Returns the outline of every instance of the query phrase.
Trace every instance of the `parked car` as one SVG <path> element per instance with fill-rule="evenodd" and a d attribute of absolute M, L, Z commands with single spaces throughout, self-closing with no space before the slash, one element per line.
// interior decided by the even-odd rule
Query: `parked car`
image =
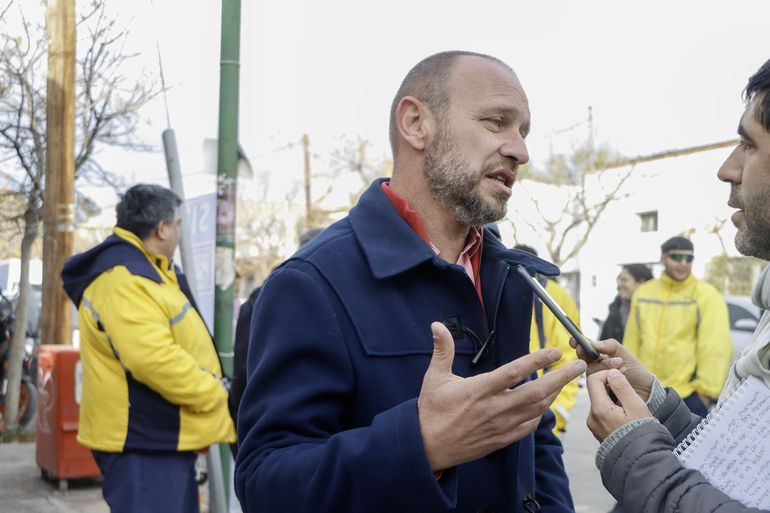
<path fill-rule="evenodd" d="M 733 347 L 733 362 L 738 357 L 742 350 L 750 344 L 754 330 L 757 326 L 763 310 L 753 304 L 750 297 L 746 296 L 725 296 L 724 298 L 728 308 L 731 336 Z"/>

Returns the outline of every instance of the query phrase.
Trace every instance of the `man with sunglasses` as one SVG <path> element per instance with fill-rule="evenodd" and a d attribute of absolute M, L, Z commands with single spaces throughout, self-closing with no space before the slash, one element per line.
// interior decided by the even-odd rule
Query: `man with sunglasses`
<path fill-rule="evenodd" d="M 727 307 L 722 297 L 714 287 L 694 277 L 691 272 L 694 255 L 694 244 L 685 237 L 675 235 L 661 245 L 661 262 L 665 269 L 660 278 L 646 282 L 637 289 L 632 299 L 629 318 L 624 336 L 624 344 L 660 381 L 663 386 L 675 389 L 693 413 L 705 416 L 710 405 L 719 395 L 726 379 L 732 354 Z"/>

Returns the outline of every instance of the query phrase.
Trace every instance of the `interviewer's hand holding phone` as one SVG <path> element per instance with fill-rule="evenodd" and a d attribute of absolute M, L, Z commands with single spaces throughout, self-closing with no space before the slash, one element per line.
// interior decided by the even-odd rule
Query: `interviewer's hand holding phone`
<path fill-rule="evenodd" d="M 591 405 L 587 425 L 597 440 L 601 442 L 615 430 L 633 420 L 651 417 L 651 413 L 645 403 L 639 396 L 624 375 L 616 369 L 595 371 L 587 379 L 587 384 Z M 610 396 L 611 391 L 614 397 Z"/>
<path fill-rule="evenodd" d="M 515 386 L 540 369 L 551 365 L 561 358 L 561 351 L 555 348 L 543 349 L 524 356 L 488 372 L 465 378 L 453 374 L 454 342 L 451 334 L 442 323 L 434 322 L 431 326 L 434 339 L 434 350 L 430 364 L 425 374 L 418 400 L 418 418 L 425 452 L 432 471 L 439 471 L 478 459 L 519 440 L 536 430 L 541 418 L 563 387 L 587 370 L 585 363 L 579 360 L 546 373 L 540 378 Z"/>
<path fill-rule="evenodd" d="M 613 369 L 617 369 L 621 371 L 627 380 L 642 400 L 647 401 L 651 392 L 654 376 L 640 363 L 638 359 L 616 340 L 612 339 L 591 342 L 592 346 L 600 353 L 601 357 L 598 361 L 590 361 L 583 350 L 574 339 L 570 339 L 570 346 L 575 348 L 579 357 L 588 363 L 587 375 L 589 376 L 597 372 Z"/>

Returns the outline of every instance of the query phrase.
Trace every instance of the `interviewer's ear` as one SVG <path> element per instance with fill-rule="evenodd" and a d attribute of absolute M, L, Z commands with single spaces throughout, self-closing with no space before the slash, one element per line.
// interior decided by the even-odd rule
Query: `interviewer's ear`
<path fill-rule="evenodd" d="M 415 150 L 422 151 L 426 148 L 429 138 L 435 129 L 435 118 L 426 105 L 419 100 L 411 96 L 406 96 L 400 100 L 396 109 L 395 118 L 397 128 L 401 138 Z"/>

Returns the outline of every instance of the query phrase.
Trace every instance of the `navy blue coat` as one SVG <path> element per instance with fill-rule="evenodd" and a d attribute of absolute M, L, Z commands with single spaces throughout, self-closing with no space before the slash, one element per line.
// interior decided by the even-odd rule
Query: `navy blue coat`
<path fill-rule="evenodd" d="M 434 348 L 430 324 L 438 319 L 452 325 L 456 348 L 453 373 L 465 377 L 487 371 L 528 353 L 533 294 L 514 268 L 521 262 L 531 271 L 551 276 L 559 272 L 555 266 L 526 253 L 507 249 L 488 232 L 484 238 L 481 271 L 484 307 L 462 267 L 439 259 L 393 208 L 377 180 L 347 217 L 331 226 L 272 273 L 255 305 L 248 359 L 248 382 L 238 418 L 239 446 L 235 478 L 236 491 L 245 512 L 294 513 L 340 513 L 475 512 L 487 507 L 500 512 L 536 511 L 535 499 L 546 513 L 573 511 L 559 440 L 552 434 L 553 415 L 547 412 L 536 433 L 486 457 L 445 471 L 437 482 L 427 462 L 418 422 L 417 397 Z M 477 368 L 469 363 L 480 343 L 459 329 L 460 324 L 483 341 L 494 328 L 493 346 Z"/>

